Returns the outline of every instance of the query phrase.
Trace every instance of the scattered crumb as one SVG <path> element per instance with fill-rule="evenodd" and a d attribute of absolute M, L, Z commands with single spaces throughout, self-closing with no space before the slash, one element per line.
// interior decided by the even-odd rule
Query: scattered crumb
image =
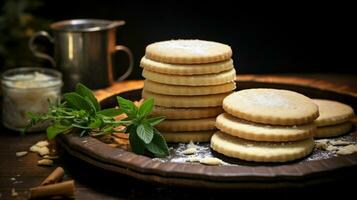
<path fill-rule="evenodd" d="M 337 151 L 340 149 L 337 147 L 332 145 L 328 145 L 326 149 L 328 151 Z"/>
<path fill-rule="evenodd" d="M 327 150 L 328 145 L 329 146 L 327 142 L 316 141 L 315 146 L 317 149 L 326 150 Z"/>
<path fill-rule="evenodd" d="M 181 152 L 185 155 L 191 155 L 196 153 L 197 151 L 198 150 L 194 147 L 190 147 L 185 150 Z"/>
<path fill-rule="evenodd" d="M 38 165 L 43 166 L 52 166 L 53 165 L 53 161 L 49 159 L 42 159 L 38 161 Z"/>
<path fill-rule="evenodd" d="M 42 147 L 47 147 L 49 144 L 49 142 L 45 140 L 44 141 L 40 141 L 35 144 L 35 146 Z"/>
<path fill-rule="evenodd" d="M 346 145 L 348 146 L 341 147 L 337 152 L 338 155 L 346 155 L 350 154 L 355 153 L 357 152 L 357 146 L 355 145 Z"/>
<path fill-rule="evenodd" d="M 211 157 L 208 157 L 200 159 L 200 161 L 198 161 L 202 164 L 211 165 L 219 165 L 223 164 L 223 161 L 217 158 Z"/>
<path fill-rule="evenodd" d="M 329 142 L 331 143 L 330 144 L 334 145 L 335 146 L 344 146 L 349 145 L 354 143 L 352 142 L 340 140 L 333 140 Z"/>
<path fill-rule="evenodd" d="M 18 151 L 20 152 L 16 152 L 16 157 L 21 157 L 26 155 L 29 153 L 26 151 Z"/>
<path fill-rule="evenodd" d="M 46 155 L 42 157 L 45 159 L 49 159 L 53 160 L 54 159 L 58 159 L 59 157 L 60 156 L 56 156 Z"/>
<path fill-rule="evenodd" d="M 11 196 L 13 197 L 18 196 L 18 194 L 15 189 L 16 188 L 12 188 L 11 191 Z"/>
<path fill-rule="evenodd" d="M 38 151 L 38 152 L 41 156 L 48 155 L 50 153 L 49 148 L 45 146 L 46 147 L 41 147 Z"/>
<path fill-rule="evenodd" d="M 200 158 L 195 156 L 193 156 L 189 157 L 186 161 L 187 162 L 200 162 Z"/>
<path fill-rule="evenodd" d="M 41 147 L 39 147 L 35 145 L 31 146 L 29 150 L 32 152 L 38 153 L 38 152 L 40 148 Z"/>

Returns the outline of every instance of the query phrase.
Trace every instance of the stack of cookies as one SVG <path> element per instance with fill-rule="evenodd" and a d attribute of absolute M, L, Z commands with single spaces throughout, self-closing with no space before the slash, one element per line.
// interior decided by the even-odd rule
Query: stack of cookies
<path fill-rule="evenodd" d="M 190 142 L 188 141 L 200 142 L 209 141 L 211 136 L 215 131 L 215 120 L 216 116 L 223 112 L 222 105 L 222 100 L 236 88 L 234 81 L 236 74 L 231 57 L 232 53 L 231 48 L 227 45 L 215 42 L 198 40 L 170 40 L 151 44 L 147 46 L 145 55 L 142 59 L 140 65 L 143 69 L 142 75 L 145 79 L 142 95 L 143 98 L 153 97 L 155 104 L 152 114 L 154 116 L 166 116 L 166 120 L 155 127 L 163 134 L 167 142 Z"/>
<path fill-rule="evenodd" d="M 286 90 L 268 89 L 247 89 L 232 94 L 226 97 L 223 102 L 223 107 L 226 112 L 217 117 L 216 127 L 221 130 L 214 134 L 211 139 L 211 145 L 212 149 L 227 156 L 250 161 L 265 162 L 283 162 L 301 158 L 309 154 L 313 150 L 314 144 L 313 136 L 316 130 L 316 127 L 313 122 L 319 115 L 318 107 L 307 97 L 298 93 Z"/>
<path fill-rule="evenodd" d="M 317 130 L 315 136 L 317 138 L 325 138 L 339 136 L 348 132 L 351 130 L 352 126 L 351 118 L 354 116 L 354 112 L 351 106 L 335 101 L 318 99 L 313 99 L 314 103 L 319 107 L 320 116 L 314 121 L 317 126 Z"/>

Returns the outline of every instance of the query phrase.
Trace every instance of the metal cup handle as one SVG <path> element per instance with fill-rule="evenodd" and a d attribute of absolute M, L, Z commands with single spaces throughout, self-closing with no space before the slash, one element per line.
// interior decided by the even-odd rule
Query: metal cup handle
<path fill-rule="evenodd" d="M 52 43 L 54 43 L 54 39 L 50 36 L 48 32 L 44 31 L 38 31 L 40 32 L 36 32 L 30 39 L 28 45 L 30 50 L 36 57 L 44 59 L 49 61 L 54 68 L 56 66 L 55 61 L 50 55 L 40 52 L 37 50 L 35 42 L 36 38 L 40 37 L 44 37 L 50 41 Z"/>
<path fill-rule="evenodd" d="M 128 56 L 129 61 L 129 65 L 127 71 L 121 76 L 116 80 L 121 81 L 125 80 L 132 72 L 133 70 L 134 59 L 133 61 L 133 55 L 131 51 L 128 47 L 122 45 L 119 45 L 115 46 L 115 51 L 121 51 L 125 52 Z"/>

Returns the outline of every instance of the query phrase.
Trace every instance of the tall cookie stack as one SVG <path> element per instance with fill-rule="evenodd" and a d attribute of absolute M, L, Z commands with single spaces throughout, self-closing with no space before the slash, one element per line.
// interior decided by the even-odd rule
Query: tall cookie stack
<path fill-rule="evenodd" d="M 314 103 L 319 107 L 320 116 L 314 121 L 317 126 L 317 131 L 315 135 L 316 138 L 326 138 L 339 136 L 344 134 L 348 132 L 352 129 L 352 124 L 351 120 L 354 115 L 353 108 L 348 105 L 338 102 L 329 100 L 317 99 L 313 99 Z"/>
<path fill-rule="evenodd" d="M 222 105 L 222 100 L 234 90 L 236 86 L 234 81 L 236 73 L 233 65 L 231 48 L 227 45 L 215 42 L 198 40 L 171 40 L 150 44 L 146 49 L 146 54 L 142 59 L 140 65 L 143 69 L 142 76 L 146 78 L 142 95 L 143 98 L 153 97 L 155 102 L 152 114 L 155 116 L 166 116 L 166 120 L 155 127 L 163 134 L 167 142 L 187 142 L 191 141 L 198 142 L 209 141 L 211 136 L 215 131 L 215 120 L 216 116 L 223 112 Z"/>
<path fill-rule="evenodd" d="M 316 127 L 313 122 L 319 115 L 318 108 L 311 99 L 298 93 L 286 90 L 268 89 L 247 89 L 232 94 L 226 97 L 223 102 L 223 107 L 226 112 L 217 117 L 216 127 L 221 130 L 214 134 L 211 139 L 211 145 L 212 149 L 227 156 L 239 158 L 244 160 L 262 162 L 283 162 L 301 158 L 309 154 L 313 150 L 314 144 L 313 136 L 316 130 Z"/>

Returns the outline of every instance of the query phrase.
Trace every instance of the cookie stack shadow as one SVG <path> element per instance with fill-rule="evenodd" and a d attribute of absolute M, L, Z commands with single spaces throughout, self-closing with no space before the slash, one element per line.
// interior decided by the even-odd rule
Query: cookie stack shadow
<path fill-rule="evenodd" d="M 145 78 L 142 96 L 145 99 L 153 96 L 155 104 L 152 114 L 154 116 L 165 116 L 166 120 L 155 127 L 163 134 L 167 142 L 205 142 L 209 141 L 213 133 L 216 132 L 215 122 L 216 116 L 223 112 L 222 105 L 223 99 L 233 91 L 236 87 L 234 80 L 236 75 L 232 59 L 232 49 L 227 45 L 214 42 L 198 40 L 172 40 L 150 44 L 146 49 L 145 55 L 142 59 L 140 65 L 143 69 L 142 75 Z"/>
<path fill-rule="evenodd" d="M 216 151 L 229 157 L 233 157 L 248 161 L 267 162 L 285 162 L 301 158 L 311 153 L 314 147 L 314 142 L 313 137 L 316 131 L 316 127 L 314 121 L 319 115 L 318 108 L 311 99 L 298 93 L 286 90 L 266 89 L 248 89 L 236 92 L 226 97 L 223 102 L 223 107 L 226 112 L 217 117 L 216 127 L 221 131 L 214 134 L 211 139 L 211 148 Z"/>

